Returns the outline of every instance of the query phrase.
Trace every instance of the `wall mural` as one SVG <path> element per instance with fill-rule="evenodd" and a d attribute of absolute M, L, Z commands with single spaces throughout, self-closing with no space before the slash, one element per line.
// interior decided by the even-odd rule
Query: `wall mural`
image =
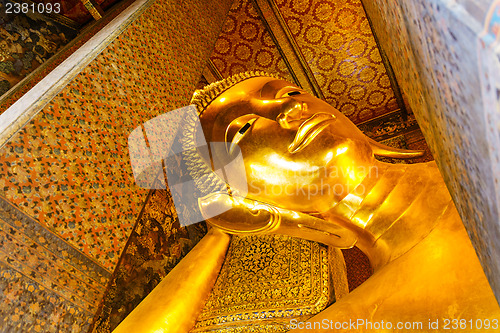
<path fill-rule="evenodd" d="M 192 248 L 206 234 L 206 224 L 202 223 L 184 228 L 180 227 L 173 204 L 172 197 L 168 190 L 152 190 L 137 223 L 134 228 L 124 251 L 109 283 L 107 291 L 94 319 L 94 326 L 91 331 L 101 333 L 111 332 L 140 302 L 143 298 L 149 294 L 153 289 Z"/>
<path fill-rule="evenodd" d="M 6 3 L 13 4 L 8 0 L 0 0 L 0 96 L 6 92 L 39 66 L 46 61 L 77 35 L 77 30 L 70 28 L 59 23 L 42 15 L 30 13 L 10 14 L 6 14 Z"/>
<path fill-rule="evenodd" d="M 210 58 L 219 72 L 225 77 L 251 70 L 262 70 L 277 74 L 286 79 L 292 80 L 290 73 L 279 51 L 258 15 L 251 0 L 235 0 L 230 12 L 223 26 L 223 29 L 216 42 L 214 51 Z"/>

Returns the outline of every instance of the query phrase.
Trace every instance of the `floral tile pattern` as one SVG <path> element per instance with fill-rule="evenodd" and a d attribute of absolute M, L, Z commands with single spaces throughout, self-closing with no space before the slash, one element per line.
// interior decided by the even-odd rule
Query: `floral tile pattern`
<path fill-rule="evenodd" d="M 394 110 L 398 108 L 391 85 L 374 38 L 360 0 L 303 0 L 299 1 L 281 0 L 275 0 L 277 5 L 307 62 L 327 101 L 346 115 L 356 124 L 373 118 Z"/>
<path fill-rule="evenodd" d="M 211 59 L 224 78 L 239 73 L 252 70 L 261 70 L 279 75 L 281 77 L 293 82 L 293 80 L 280 54 L 269 33 L 266 29 L 253 5 L 252 0 L 235 0 L 228 15 L 226 22 L 224 23 L 222 32 L 218 37 Z"/>
<path fill-rule="evenodd" d="M 360 0 L 342 1 L 331 0 L 327 1 L 311 0 L 298 1 L 276 0 L 278 8 L 307 62 L 327 101 L 345 114 L 356 124 L 398 109 L 390 81 L 385 69 Z M 285 63 L 265 26 L 260 19 L 251 1 L 247 0 L 236 0 L 233 5 L 228 18 L 224 25 L 222 34 L 218 37 L 214 53 L 210 58 L 224 77 L 250 70 L 262 70 L 277 74 L 286 79 L 293 82 Z"/>

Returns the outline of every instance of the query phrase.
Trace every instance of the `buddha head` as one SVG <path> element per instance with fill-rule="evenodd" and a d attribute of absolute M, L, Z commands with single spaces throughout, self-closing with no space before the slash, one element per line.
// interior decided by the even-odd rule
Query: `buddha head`
<path fill-rule="evenodd" d="M 303 212 L 324 212 L 355 189 L 367 175 L 375 162 L 374 154 L 396 157 L 401 154 L 411 154 L 380 145 L 369 139 L 346 117 L 331 105 L 313 96 L 306 91 L 287 81 L 261 73 L 243 73 L 213 84 L 196 93 L 192 102 L 197 105 L 200 120 L 206 141 L 225 143 L 212 146 L 209 164 L 224 165 L 230 163 L 237 153 L 242 155 L 244 167 L 235 172 L 243 172 L 249 186 L 244 190 L 248 198 L 291 210 Z M 244 191 L 233 187 L 232 191 Z"/>

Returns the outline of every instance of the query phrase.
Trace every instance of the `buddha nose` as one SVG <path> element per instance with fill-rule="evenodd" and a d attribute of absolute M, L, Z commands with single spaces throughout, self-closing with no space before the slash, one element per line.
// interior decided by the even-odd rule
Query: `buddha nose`
<path fill-rule="evenodd" d="M 281 127 L 288 129 L 292 128 L 293 122 L 301 120 L 306 112 L 307 107 L 306 103 L 295 101 L 287 106 L 285 112 L 279 113 L 275 120 L 280 124 Z"/>

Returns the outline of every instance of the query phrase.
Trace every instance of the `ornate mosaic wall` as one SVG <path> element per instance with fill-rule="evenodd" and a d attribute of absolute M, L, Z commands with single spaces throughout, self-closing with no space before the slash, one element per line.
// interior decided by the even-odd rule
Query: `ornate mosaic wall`
<path fill-rule="evenodd" d="M 455 2 L 439 1 L 430 2 L 425 0 L 398 2 L 380 0 L 366 1 L 364 3 L 374 24 L 375 30 L 388 54 L 402 88 L 406 95 L 439 166 L 493 288 L 500 296 L 500 247 L 497 242 L 500 238 L 498 184 L 500 159 L 498 148 L 499 101 L 498 88 L 499 67 L 480 62 L 489 57 L 496 59 L 493 41 L 498 40 L 498 12 L 500 4 L 495 0 L 488 9 L 485 2 L 464 0 Z"/>
<path fill-rule="evenodd" d="M 268 32 L 265 28 L 255 9 L 251 0 L 235 0 L 231 9 L 227 19 L 223 26 L 223 30 L 216 43 L 214 51 L 210 58 L 223 77 L 227 77 L 242 72 L 253 70 L 264 70 L 270 73 L 274 73 L 293 82 L 286 66 L 277 48 Z"/>
<path fill-rule="evenodd" d="M 130 132 L 144 122 L 164 112 L 187 104 L 204 65 L 204 55 L 211 49 L 210 30 L 213 37 L 218 30 L 206 23 L 199 22 L 200 26 L 183 25 L 184 31 L 170 32 L 174 24 L 164 21 L 162 3 L 156 3 L 132 25 L 84 70 L 28 125 L 10 142 L 0 150 L 2 195 L 87 254 L 108 269 L 113 269 L 143 203 L 147 192 L 136 187 L 128 160 L 127 139 Z M 177 19 L 183 23 L 187 12 L 196 12 L 196 5 L 188 11 L 181 8 L 168 8 L 180 12 Z M 183 36 L 189 36 L 191 48 L 186 47 Z M 143 42 L 146 38 L 150 43 L 146 49 Z M 179 59 L 179 64 L 174 64 L 171 59 Z M 214 10 L 214 15 L 223 15 Z M 167 42 L 173 47 L 164 47 Z M 163 43 L 153 43 L 154 39 Z"/>
<path fill-rule="evenodd" d="M 57 241 L 72 249 L 94 265 L 69 257 L 65 260 L 75 267 L 75 275 L 85 268 L 105 273 L 107 277 L 113 271 L 149 191 L 136 187 L 130 166 L 127 147 L 128 134 L 144 122 L 164 112 L 187 104 L 215 42 L 225 15 L 231 6 L 229 2 L 213 1 L 213 3 L 156 1 L 49 103 L 40 113 L 0 150 L 0 195 L 30 217 L 30 225 L 38 225 L 54 237 L 48 240 L 49 245 Z M 23 332 L 37 331 L 50 332 L 64 316 L 71 320 L 75 302 L 56 287 L 52 287 L 61 297 L 53 298 L 53 302 L 65 301 L 51 317 L 42 311 L 28 310 L 52 302 L 52 293 L 43 288 L 35 285 L 32 294 L 25 293 L 13 294 L 8 288 L 3 290 L 10 301 L 2 304 L 0 320 L 8 320 L 21 312 L 32 315 L 34 319 L 23 318 Z M 86 330 L 103 292 L 103 288 L 74 288 L 82 292 L 78 296 L 85 301 L 71 325 L 81 323 L 81 330 Z M 49 273 L 39 268 L 38 273 L 47 285 L 77 284 L 64 271 L 52 269 Z M 16 259 L 27 265 L 40 261 L 38 252 L 31 252 Z M 17 267 L 10 267 L 29 280 L 18 282 L 19 286 L 37 282 L 36 278 Z M 64 265 L 48 254 L 47 267 Z M 24 231 L 18 235 L 20 244 L 32 244 L 23 236 Z M 6 280 L 19 274 L 4 275 Z M 0 262 L 8 266 L 10 258 Z"/>

